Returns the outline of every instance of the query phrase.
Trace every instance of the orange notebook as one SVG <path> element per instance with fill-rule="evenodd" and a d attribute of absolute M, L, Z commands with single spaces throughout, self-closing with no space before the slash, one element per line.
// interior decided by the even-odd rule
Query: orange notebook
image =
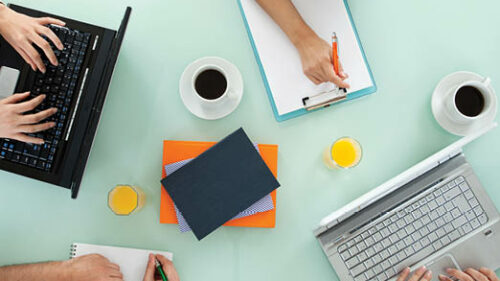
<path fill-rule="evenodd" d="M 165 165 L 196 157 L 215 144 L 215 142 L 202 142 L 180 141 L 167 141 L 163 143 L 162 178 L 167 177 L 164 167 Z M 238 219 L 231 220 L 225 223 L 224 226 L 255 227 L 272 228 L 275 226 L 276 210 L 276 189 L 271 194 L 274 206 L 274 209 Z M 174 203 L 162 185 L 161 190 L 160 219 L 160 223 L 173 224 L 178 224 L 175 210 Z M 277 177 L 277 161 L 278 145 L 263 145 L 259 144 L 258 146 L 261 156 L 275 177 Z"/>

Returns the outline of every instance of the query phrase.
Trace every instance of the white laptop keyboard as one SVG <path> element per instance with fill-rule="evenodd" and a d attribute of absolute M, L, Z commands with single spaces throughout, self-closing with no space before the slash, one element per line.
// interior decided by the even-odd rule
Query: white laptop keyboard
<path fill-rule="evenodd" d="M 367 226 L 360 234 L 338 246 L 338 250 L 350 273 L 356 281 L 375 280 L 387 280 L 398 274 L 404 268 L 414 264 L 484 224 L 489 220 L 468 184 L 462 176 L 461 176 L 438 188 L 433 188 L 409 200 L 399 207 Z"/>

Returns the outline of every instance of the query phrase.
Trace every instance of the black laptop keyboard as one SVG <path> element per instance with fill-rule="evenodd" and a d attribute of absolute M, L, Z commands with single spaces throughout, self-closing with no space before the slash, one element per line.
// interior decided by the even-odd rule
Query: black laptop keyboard
<path fill-rule="evenodd" d="M 77 86 L 79 79 L 83 73 L 82 68 L 86 54 L 89 49 L 91 35 L 76 30 L 54 26 L 49 26 L 65 46 L 61 52 L 49 41 L 58 60 L 58 66 L 53 66 L 39 49 L 46 67 L 46 73 L 36 72 L 35 79 L 31 88 L 31 99 L 43 93 L 47 96 L 40 106 L 28 114 L 36 113 L 54 107 L 58 109 L 57 113 L 42 122 L 52 121 L 56 123 L 55 128 L 42 132 L 28 135 L 44 139 L 45 143 L 41 145 L 25 143 L 9 139 L 0 139 L 0 158 L 48 172 L 53 171 L 57 153 L 63 149 L 63 141 L 67 140 L 74 115 L 75 103 L 80 90 Z"/>

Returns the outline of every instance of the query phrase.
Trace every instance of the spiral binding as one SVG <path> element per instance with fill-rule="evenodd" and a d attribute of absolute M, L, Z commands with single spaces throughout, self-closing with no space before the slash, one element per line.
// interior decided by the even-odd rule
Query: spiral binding
<path fill-rule="evenodd" d="M 70 252 L 70 256 L 69 258 L 71 259 L 75 257 L 76 255 L 76 250 L 77 246 L 76 244 L 72 244 L 71 247 Z"/>

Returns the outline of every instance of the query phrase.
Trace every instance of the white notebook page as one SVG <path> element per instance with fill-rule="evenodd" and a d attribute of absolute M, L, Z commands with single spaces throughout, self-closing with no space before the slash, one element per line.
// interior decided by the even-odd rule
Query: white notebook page
<path fill-rule="evenodd" d="M 240 0 L 251 32 L 279 114 L 283 115 L 303 108 L 302 98 L 328 90 L 334 89 L 333 83 L 327 83 L 317 86 L 308 79 L 303 73 L 300 57 L 297 51 L 286 35 L 258 4 L 255 0 Z M 355 92 L 373 86 L 370 75 L 352 26 L 343 0 L 292 0 L 298 11 L 310 27 L 323 39 L 331 45 L 331 32 L 336 32 L 339 42 L 339 56 L 345 72 L 350 76 L 347 80 L 351 87 L 348 93 Z"/>
<path fill-rule="evenodd" d="M 150 253 L 163 255 L 171 261 L 173 258 L 173 253 L 157 251 L 128 248 L 95 245 L 79 243 L 74 243 L 72 246 L 72 257 L 76 257 L 91 254 L 99 254 L 107 258 L 112 262 L 119 265 L 125 281 L 142 281 L 144 276 L 148 260 L 148 257 Z"/>

